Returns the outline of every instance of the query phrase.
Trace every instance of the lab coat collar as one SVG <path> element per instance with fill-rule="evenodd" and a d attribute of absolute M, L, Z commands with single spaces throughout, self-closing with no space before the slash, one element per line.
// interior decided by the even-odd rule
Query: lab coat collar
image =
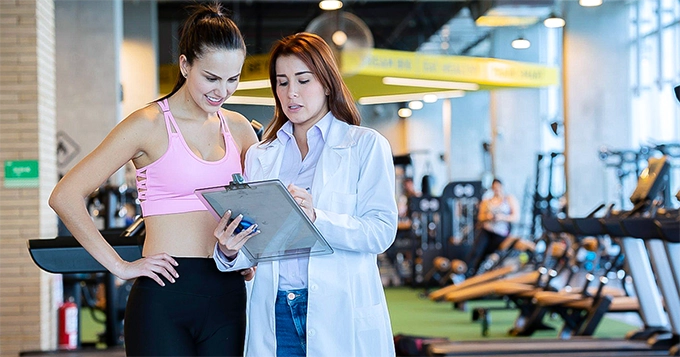
<path fill-rule="evenodd" d="M 325 137 L 325 145 L 333 150 L 323 150 L 320 162 L 326 168 L 338 167 L 342 159 L 342 151 L 357 144 L 356 139 L 349 133 L 350 125 L 337 119 L 329 113 L 327 118 L 323 118 L 328 124 L 328 128 L 324 128 L 325 124 L 321 126 L 322 133 L 328 133 Z M 259 156 L 259 161 L 265 177 L 277 177 L 279 172 L 285 145 L 283 138 L 288 139 L 287 135 L 280 135 L 274 140 L 259 147 L 266 152 Z M 335 171 L 333 170 L 317 170 L 317 174 L 322 174 L 322 181 L 324 185 L 330 178 Z"/>

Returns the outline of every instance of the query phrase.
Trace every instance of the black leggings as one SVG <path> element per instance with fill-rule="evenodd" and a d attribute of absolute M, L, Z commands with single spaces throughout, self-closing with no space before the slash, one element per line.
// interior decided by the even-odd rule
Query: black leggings
<path fill-rule="evenodd" d="M 150 278 L 144 277 L 137 278 L 130 293 L 126 307 L 124 325 L 126 356 L 242 356 L 245 336 L 245 321 L 246 293 L 243 276 L 238 272 L 225 273 L 218 271 L 212 258 L 175 258 L 179 265 L 176 269 L 180 277 L 173 284 L 165 280 L 166 286 L 162 287 Z"/>

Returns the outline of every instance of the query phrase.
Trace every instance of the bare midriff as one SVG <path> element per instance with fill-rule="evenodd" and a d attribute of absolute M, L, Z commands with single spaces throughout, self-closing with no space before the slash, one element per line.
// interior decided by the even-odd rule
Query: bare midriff
<path fill-rule="evenodd" d="M 160 253 L 166 253 L 174 257 L 211 257 L 217 239 L 213 234 L 218 222 L 208 211 L 197 211 L 193 212 L 145 217 L 146 236 L 143 251 L 143 256 L 148 256 Z"/>

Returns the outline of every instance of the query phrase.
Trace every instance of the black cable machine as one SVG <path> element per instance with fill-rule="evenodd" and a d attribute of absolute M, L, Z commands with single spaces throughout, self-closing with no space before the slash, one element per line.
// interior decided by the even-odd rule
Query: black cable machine
<path fill-rule="evenodd" d="M 443 190 L 441 198 L 442 204 L 442 215 L 441 234 L 447 242 L 445 254 L 448 258 L 464 260 L 475 238 L 475 230 L 479 205 L 481 201 L 483 190 L 481 181 L 454 181 L 446 185 Z"/>
<path fill-rule="evenodd" d="M 546 216 L 554 216 L 561 212 L 567 211 L 560 201 L 565 193 L 555 193 L 555 182 L 558 178 L 556 172 L 561 169 L 563 178 L 563 163 L 564 155 L 560 152 L 551 152 L 546 154 L 540 153 L 537 156 L 534 185 L 530 200 L 531 200 L 531 205 L 526 204 L 526 200 L 530 197 L 526 194 L 525 197 L 525 207 L 531 207 L 531 220 L 529 224 L 529 232 L 528 236 L 532 239 L 541 233 L 542 224 L 541 217 Z M 526 222 L 523 218 L 521 222 Z M 543 163 L 547 160 L 547 164 Z"/>

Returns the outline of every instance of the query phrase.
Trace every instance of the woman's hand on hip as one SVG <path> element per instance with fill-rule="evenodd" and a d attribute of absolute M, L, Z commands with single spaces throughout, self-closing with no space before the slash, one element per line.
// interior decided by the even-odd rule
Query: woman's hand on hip
<path fill-rule="evenodd" d="M 179 276 L 175 268 L 178 264 L 168 253 L 160 253 L 145 257 L 132 262 L 125 262 L 122 268 L 122 271 L 115 275 L 124 280 L 128 280 L 142 276 L 148 277 L 152 279 L 162 286 L 165 286 L 165 282 L 159 277 L 162 276 L 173 284 Z"/>

